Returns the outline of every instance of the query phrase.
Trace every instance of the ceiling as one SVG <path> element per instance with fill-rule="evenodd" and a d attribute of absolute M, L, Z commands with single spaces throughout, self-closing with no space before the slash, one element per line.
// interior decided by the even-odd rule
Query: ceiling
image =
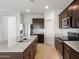
<path fill-rule="evenodd" d="M 21 12 L 25 14 L 29 14 L 26 12 L 26 9 L 30 9 L 31 11 L 28 13 L 35 14 L 40 14 L 46 12 L 44 11 L 48 11 L 45 9 L 46 4 L 47 5 L 49 6 L 49 10 L 52 9 L 62 9 L 63 8 L 73 0 L 33 0 L 36 2 L 31 2 L 31 0 L 0 0 L 0 12 Z"/>

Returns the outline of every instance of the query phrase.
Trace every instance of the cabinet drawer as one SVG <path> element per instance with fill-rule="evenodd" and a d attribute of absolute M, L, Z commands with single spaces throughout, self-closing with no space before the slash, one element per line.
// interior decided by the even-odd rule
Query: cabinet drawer
<path fill-rule="evenodd" d="M 1 53 L 0 51 L 0 59 L 22 59 L 23 58 L 21 53 L 17 53 L 11 52 L 12 53 L 8 52 L 10 53 L 6 52 L 2 53 L 4 52 Z"/>

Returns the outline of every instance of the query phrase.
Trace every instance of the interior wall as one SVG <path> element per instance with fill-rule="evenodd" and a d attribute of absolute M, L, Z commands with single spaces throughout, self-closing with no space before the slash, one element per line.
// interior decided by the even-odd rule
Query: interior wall
<path fill-rule="evenodd" d="M 4 16 L 5 17 L 0 17 L 0 41 L 8 40 L 8 18 Z"/>
<path fill-rule="evenodd" d="M 16 39 L 17 41 L 16 36 L 16 16 L 9 16 L 8 19 L 8 47 L 12 46 L 12 45 L 16 44 Z"/>
<path fill-rule="evenodd" d="M 2 28 L 1 23 L 1 17 L 0 19 L 0 41 L 2 41 L 2 33 L 1 26 Z"/>
<path fill-rule="evenodd" d="M 55 12 L 53 11 L 49 11 L 51 12 L 46 12 L 45 15 L 45 31 L 44 29 L 45 42 L 46 43 L 53 46 L 54 48 L 54 39 L 55 27 L 55 21 L 54 23 L 55 19 Z"/>
<path fill-rule="evenodd" d="M 24 15 L 24 24 L 32 24 L 32 18 L 44 18 L 44 15 L 40 15 L 36 14 L 38 15 Z"/>
<path fill-rule="evenodd" d="M 22 13 L 20 13 L 20 24 L 24 24 L 24 14 Z"/>
<path fill-rule="evenodd" d="M 2 40 L 8 40 L 8 17 L 4 16 L 5 17 L 1 17 L 1 28 L 2 36 Z"/>

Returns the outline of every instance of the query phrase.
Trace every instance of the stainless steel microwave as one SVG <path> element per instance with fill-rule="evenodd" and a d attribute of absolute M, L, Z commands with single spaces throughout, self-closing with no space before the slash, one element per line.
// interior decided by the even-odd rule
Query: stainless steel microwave
<path fill-rule="evenodd" d="M 67 17 L 63 19 L 62 20 L 62 28 L 68 29 L 66 28 L 72 28 L 72 17 Z"/>

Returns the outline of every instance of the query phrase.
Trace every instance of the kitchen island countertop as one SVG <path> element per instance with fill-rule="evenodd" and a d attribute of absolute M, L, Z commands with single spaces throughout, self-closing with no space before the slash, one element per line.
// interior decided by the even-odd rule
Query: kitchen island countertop
<path fill-rule="evenodd" d="M 25 41 L 23 42 L 18 42 L 14 45 L 10 47 L 7 46 L 8 42 L 7 44 L 6 41 L 2 42 L 0 42 L 0 52 L 23 52 L 26 48 L 27 50 L 28 46 L 38 37 L 35 35 L 31 35 L 33 36 L 29 36 L 31 37 Z M 26 41 L 28 40 L 28 42 Z"/>

